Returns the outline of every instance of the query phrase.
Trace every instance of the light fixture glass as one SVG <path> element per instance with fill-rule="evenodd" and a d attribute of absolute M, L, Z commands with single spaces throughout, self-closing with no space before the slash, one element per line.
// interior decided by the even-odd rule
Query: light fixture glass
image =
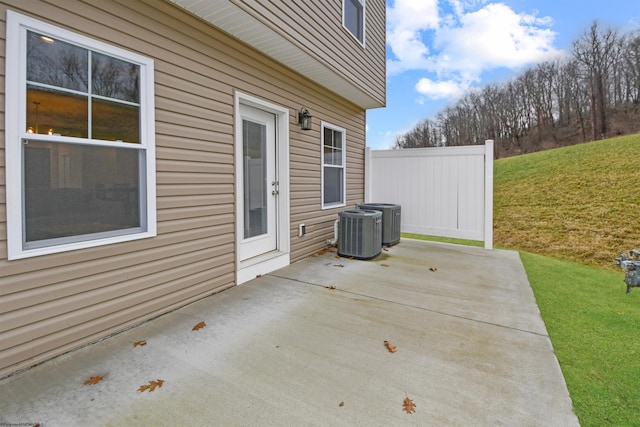
<path fill-rule="evenodd" d="M 312 128 L 312 117 L 309 112 L 306 108 L 304 108 L 299 112 L 298 117 L 298 123 L 299 123 L 302 130 L 311 130 Z"/>

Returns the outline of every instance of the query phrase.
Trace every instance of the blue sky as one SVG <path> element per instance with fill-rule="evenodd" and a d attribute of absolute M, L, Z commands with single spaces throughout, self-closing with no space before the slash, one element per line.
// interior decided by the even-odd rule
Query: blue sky
<path fill-rule="evenodd" d="M 432 118 L 442 109 L 470 89 L 510 78 L 532 65 L 571 53 L 571 43 L 581 37 L 595 19 L 603 28 L 610 27 L 624 33 L 640 29 L 640 0 L 505 0 L 500 2 L 488 0 L 387 0 L 387 108 L 368 110 L 367 117 L 367 145 L 375 149 L 386 149 L 392 146 L 397 136 L 409 130 L 418 122 L 426 118 Z"/>

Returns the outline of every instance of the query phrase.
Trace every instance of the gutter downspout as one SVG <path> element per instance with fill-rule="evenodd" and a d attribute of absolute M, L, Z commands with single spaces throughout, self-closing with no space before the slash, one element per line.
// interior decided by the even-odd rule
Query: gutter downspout
<path fill-rule="evenodd" d="M 336 245 L 338 241 L 338 233 L 339 219 L 337 219 L 334 224 L 334 239 L 332 240 L 327 240 L 327 244 L 331 246 L 336 246 Z"/>

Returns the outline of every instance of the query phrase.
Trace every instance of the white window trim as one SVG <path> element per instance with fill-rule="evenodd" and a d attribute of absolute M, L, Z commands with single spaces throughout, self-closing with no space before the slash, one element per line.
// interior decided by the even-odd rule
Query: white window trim
<path fill-rule="evenodd" d="M 345 10 L 346 6 L 345 2 L 348 0 L 342 0 L 342 24 L 345 29 L 362 47 L 366 47 L 366 0 L 357 0 L 362 6 L 362 12 L 363 16 L 362 21 L 363 28 L 362 41 L 358 39 L 358 37 L 352 33 L 350 29 L 346 26 L 345 21 L 346 15 Z"/>
<path fill-rule="evenodd" d="M 93 247 L 151 237 L 157 235 L 156 211 L 155 144 L 154 65 L 153 60 L 46 23 L 12 11 L 7 11 L 6 37 L 5 130 L 6 192 L 7 214 L 7 235 L 8 259 L 12 260 Z M 48 34 L 76 45 L 136 64 L 140 65 L 140 121 L 141 143 L 135 145 L 144 152 L 146 179 L 146 188 L 140 191 L 141 196 L 146 198 L 146 219 L 143 214 L 143 231 L 136 233 L 119 235 L 115 232 L 104 236 L 96 235 L 96 239 L 57 244 L 52 241 L 52 246 L 25 249 L 23 243 L 22 163 L 21 159 L 22 153 L 21 140 L 27 136 L 24 127 L 26 116 L 26 56 L 27 30 Z M 52 142 L 79 142 L 97 145 L 122 146 L 117 143 L 100 142 L 84 139 L 49 136 L 41 136 L 42 140 Z M 34 134 L 28 137 L 34 140 Z"/>
<path fill-rule="evenodd" d="M 346 131 L 344 128 L 322 121 L 321 124 L 321 130 L 320 135 L 321 141 L 320 145 L 321 149 L 321 209 L 329 209 L 346 206 L 346 182 L 347 178 L 346 173 L 347 169 L 346 160 L 346 140 L 347 142 Z M 325 184 L 324 173 L 325 167 L 336 167 L 332 165 L 325 165 L 324 160 L 324 129 L 327 128 L 341 132 L 343 137 L 342 146 L 342 167 L 343 172 L 342 189 L 343 201 L 338 203 L 325 204 L 324 199 L 324 190 Z"/>

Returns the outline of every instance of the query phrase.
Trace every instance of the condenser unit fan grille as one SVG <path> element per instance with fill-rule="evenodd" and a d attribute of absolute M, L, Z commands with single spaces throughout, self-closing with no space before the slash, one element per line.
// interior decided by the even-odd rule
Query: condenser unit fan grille
<path fill-rule="evenodd" d="M 380 254 L 382 246 L 382 212 L 371 210 L 348 210 L 339 213 L 338 254 L 344 257 L 352 257 L 360 259 L 370 259 Z"/>

